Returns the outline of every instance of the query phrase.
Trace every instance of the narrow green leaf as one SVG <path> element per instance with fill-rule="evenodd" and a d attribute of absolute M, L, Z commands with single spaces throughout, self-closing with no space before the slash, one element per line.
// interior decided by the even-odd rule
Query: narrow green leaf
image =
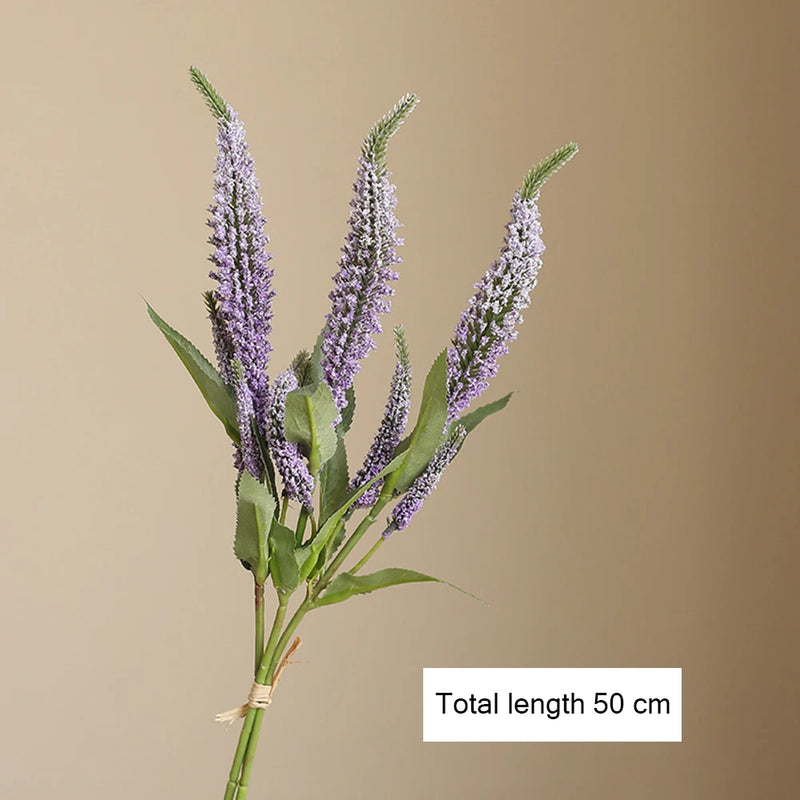
<path fill-rule="evenodd" d="M 320 493 L 321 501 L 320 524 L 324 524 L 328 517 L 346 501 L 349 482 L 348 467 L 345 444 L 343 437 L 339 436 L 336 450 L 333 457 L 323 466 L 320 475 Z"/>
<path fill-rule="evenodd" d="M 357 501 L 359 497 L 378 481 L 396 469 L 402 462 L 404 454 L 392 460 L 388 465 L 356 492 L 349 496 L 342 506 L 330 515 L 311 542 L 298 551 L 298 556 L 301 567 L 301 580 L 305 580 L 311 573 L 317 563 L 318 558 L 332 536 L 336 532 L 340 522 L 350 507 Z"/>
<path fill-rule="evenodd" d="M 187 339 L 162 319 L 149 304 L 146 304 L 149 316 L 173 348 L 195 382 L 212 411 L 220 420 L 231 439 L 238 444 L 239 438 L 235 396 L 231 387 L 226 384 L 218 372 L 201 352 Z"/>
<path fill-rule="evenodd" d="M 524 180 L 520 192 L 522 199 L 530 199 L 544 184 L 544 183 L 578 153 L 578 145 L 574 142 L 569 142 L 531 168 Z"/>
<path fill-rule="evenodd" d="M 457 425 L 462 425 L 468 434 L 478 426 L 487 417 L 504 409 L 510 400 L 512 393 L 510 393 L 505 396 L 497 400 L 484 405 L 466 414 L 459 419 L 452 422 L 450 426 L 450 431 Z"/>
<path fill-rule="evenodd" d="M 269 560 L 270 570 L 275 587 L 280 591 L 293 591 L 300 582 L 300 572 L 296 552 L 294 531 L 273 519 L 269 537 L 269 547 L 270 553 Z"/>
<path fill-rule="evenodd" d="M 320 467 L 334 455 L 337 445 L 337 438 L 333 424 L 339 413 L 331 392 L 327 385 L 323 382 L 314 387 L 310 386 L 297 389 L 287 394 L 284 429 L 287 440 L 300 444 L 308 459 L 312 474 L 318 474 Z"/>
<path fill-rule="evenodd" d="M 266 487 L 245 471 L 239 478 L 237 488 L 237 518 L 234 542 L 234 555 L 252 572 L 262 584 L 268 573 L 268 561 L 267 538 L 276 508 L 276 500 Z"/>
<path fill-rule="evenodd" d="M 345 397 L 347 402 L 341 413 L 341 419 L 337 426 L 341 436 L 346 434 L 351 427 L 354 416 L 356 406 L 355 389 L 351 386 L 345 392 Z"/>
<path fill-rule="evenodd" d="M 368 575 L 354 575 L 350 573 L 342 573 L 337 576 L 316 602 L 317 607 L 342 602 L 357 594 L 367 594 L 379 589 L 386 588 L 397 585 L 422 582 L 435 582 L 444 584 L 463 592 L 469 594 L 447 582 L 429 575 L 407 569 L 397 568 L 387 568 Z"/>
<path fill-rule="evenodd" d="M 316 386 L 324 380 L 324 374 L 321 364 L 322 356 L 321 345 L 322 347 L 323 332 L 320 332 L 316 340 L 310 356 L 310 376 L 308 381 L 308 385 Z"/>
<path fill-rule="evenodd" d="M 411 435 L 398 446 L 398 451 L 404 458 L 398 473 L 386 482 L 394 489 L 401 492 L 406 490 L 415 479 L 425 468 L 444 437 L 444 432 L 447 416 L 447 374 L 446 351 L 442 351 L 434 362 L 426 378 L 420 409 L 415 427 Z"/>

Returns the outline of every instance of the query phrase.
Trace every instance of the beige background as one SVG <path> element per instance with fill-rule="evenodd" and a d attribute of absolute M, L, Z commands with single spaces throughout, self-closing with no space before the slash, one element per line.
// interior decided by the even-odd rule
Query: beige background
<path fill-rule="evenodd" d="M 798 360 L 797 167 L 797 24 L 789 3 L 608 2 L 193 3 L 4 3 L 0 48 L 3 81 L 0 165 L 2 248 L 2 485 L 0 798 L 219 798 L 236 737 L 210 721 L 246 691 L 250 658 L 250 583 L 229 552 L 233 517 L 230 448 L 172 353 L 146 318 L 141 295 L 206 350 L 211 349 L 199 292 L 209 286 L 205 221 L 214 155 L 214 125 L 186 77 L 189 63 L 201 65 L 244 116 L 264 189 L 276 274 L 275 365 L 280 368 L 320 327 L 345 225 L 357 147 L 370 124 L 404 91 L 419 92 L 423 102 L 390 149 L 407 241 L 392 321 L 406 322 L 418 378 L 447 339 L 474 282 L 497 253 L 512 192 L 531 163 L 573 137 L 583 151 L 545 190 L 541 203 L 548 252 L 532 310 L 488 397 L 517 391 L 509 410 L 480 429 L 408 533 L 394 537 L 380 563 L 415 567 L 453 580 L 491 601 L 487 607 L 438 586 L 405 587 L 324 611 L 304 624 L 303 661 L 288 672 L 266 722 L 251 798 L 418 798 L 784 799 L 800 796 L 797 666 Z M 683 666 L 683 744 L 422 745 L 421 666 Z M 361 424 L 350 443 L 352 461 L 363 453 L 384 402 L 392 351 L 386 335 L 358 378 Z"/>

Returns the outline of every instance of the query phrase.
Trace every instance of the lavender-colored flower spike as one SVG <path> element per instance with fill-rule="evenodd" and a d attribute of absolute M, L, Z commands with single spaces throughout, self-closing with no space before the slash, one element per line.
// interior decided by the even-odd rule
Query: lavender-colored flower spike
<path fill-rule="evenodd" d="M 203 295 L 212 329 L 212 337 L 220 373 L 224 381 L 230 384 L 234 384 L 234 377 L 231 371 L 232 365 L 235 358 L 233 345 L 228 332 L 219 315 L 219 305 L 212 291 L 205 291 Z"/>
<path fill-rule="evenodd" d="M 365 141 L 359 161 L 349 221 L 349 228 L 330 298 L 333 304 L 324 326 L 321 347 L 323 373 L 340 411 L 346 404 L 346 392 L 360 368 L 360 363 L 375 346 L 372 335 L 381 331 L 379 316 L 391 310 L 389 298 L 394 292 L 388 284 L 399 276 L 391 267 L 400 262 L 396 250 L 403 242 L 396 234 L 399 223 L 393 211 L 396 204 L 395 187 L 389 180 L 385 164 L 385 154 L 388 141 L 417 103 L 416 95 L 407 95 L 373 127 Z"/>
<path fill-rule="evenodd" d="M 388 520 L 388 524 L 382 535 L 385 539 L 394 531 L 406 528 L 414 515 L 418 512 L 427 496 L 435 489 L 445 468 L 450 464 L 457 454 L 461 447 L 467 434 L 465 427 L 457 424 L 451 434 L 437 449 L 425 470 L 415 479 L 402 499 L 398 502 Z"/>
<path fill-rule="evenodd" d="M 351 482 L 349 490 L 354 491 L 369 481 L 389 464 L 405 430 L 409 416 L 411 385 L 411 371 L 405 335 L 402 326 L 396 326 L 395 331 L 397 361 L 383 418 L 363 465 Z M 373 505 L 378 498 L 382 481 L 377 482 L 356 501 L 356 505 L 363 507 Z"/>
<path fill-rule="evenodd" d="M 577 153 L 577 145 L 570 143 L 533 168 L 526 177 L 521 189 L 514 196 L 506 236 L 499 256 L 476 286 L 477 291 L 462 314 L 447 355 L 448 381 L 447 391 L 448 421 L 452 421 L 488 387 L 488 382 L 498 372 L 498 358 L 508 351 L 508 344 L 516 338 L 518 325 L 522 322 L 522 310 L 530 304 L 530 293 L 536 285 L 544 247 L 537 203 L 540 189 L 546 179 Z"/>
<path fill-rule="evenodd" d="M 273 291 L 271 285 L 273 273 L 268 264 L 271 257 L 266 250 L 268 239 L 264 230 L 265 219 L 252 157 L 245 139 L 245 129 L 232 107 L 226 106 L 226 114 L 220 115 L 217 141 L 218 151 L 214 183 L 214 204 L 210 209 L 212 234 L 209 240 L 215 249 L 210 259 L 215 268 L 210 274 L 219 284 L 213 295 L 217 305 L 215 338 L 221 374 L 231 376 L 230 356 L 241 362 L 247 389 L 257 416 L 262 417 L 268 394 L 267 366 L 271 349 L 268 339 L 271 329 Z"/>
<path fill-rule="evenodd" d="M 273 384 L 266 417 L 267 440 L 278 471 L 283 481 L 285 494 L 292 499 L 299 501 L 309 510 L 313 508 L 312 496 L 315 483 L 297 444 L 289 441 L 285 438 L 284 428 L 286 397 L 289 392 L 297 388 L 298 381 L 294 371 L 290 369 L 280 374 Z"/>
<path fill-rule="evenodd" d="M 237 415 L 237 426 L 239 430 L 240 440 L 236 453 L 235 462 L 238 469 L 248 471 L 251 475 L 260 480 L 263 472 L 263 463 L 253 429 L 254 411 L 252 396 L 248 387 L 241 362 L 237 359 L 232 362 L 232 371 L 236 393 Z"/>

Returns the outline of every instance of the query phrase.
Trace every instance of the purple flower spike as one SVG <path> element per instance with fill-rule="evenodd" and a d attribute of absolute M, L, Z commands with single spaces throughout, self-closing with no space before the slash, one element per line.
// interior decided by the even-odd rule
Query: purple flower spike
<path fill-rule="evenodd" d="M 405 430 L 409 416 L 411 385 L 411 372 L 406 342 L 402 326 L 395 327 L 397 361 L 383 418 L 363 465 L 351 482 L 349 491 L 353 492 L 366 483 L 388 465 Z M 356 505 L 362 507 L 371 506 L 377 501 L 383 480 L 377 482 L 356 501 Z"/>
<path fill-rule="evenodd" d="M 435 489 L 444 471 L 456 456 L 462 445 L 467 434 L 466 429 L 461 425 L 456 425 L 452 433 L 437 449 L 425 470 L 415 479 L 402 499 L 398 502 L 388 520 L 388 524 L 382 535 L 385 539 L 394 531 L 406 528 L 415 514 L 419 511 L 428 495 Z"/>
<path fill-rule="evenodd" d="M 232 367 L 234 373 L 237 405 L 237 425 L 239 429 L 240 441 L 236 453 L 235 463 L 240 470 L 245 469 L 254 477 L 260 481 L 263 471 L 263 465 L 260 453 L 253 429 L 254 409 L 251 395 L 240 362 L 235 360 Z"/>
<path fill-rule="evenodd" d="M 241 363 L 247 389 L 256 412 L 261 415 L 266 403 L 268 391 L 267 365 L 271 348 L 268 339 L 271 330 L 272 272 L 268 265 L 271 256 L 266 250 L 268 238 L 264 230 L 265 219 L 252 157 L 245 139 L 245 129 L 234 110 L 228 105 L 227 116 L 220 117 L 217 141 L 218 150 L 214 183 L 214 204 L 210 209 L 211 217 L 208 223 L 213 231 L 209 241 L 216 248 L 210 258 L 215 268 L 210 274 L 219 284 L 213 295 L 217 304 L 214 336 L 222 375 L 228 377 L 233 374 L 232 362 L 235 358 Z"/>
<path fill-rule="evenodd" d="M 230 338 L 227 328 L 220 318 L 219 307 L 213 291 L 206 291 L 203 295 L 212 329 L 212 338 L 221 376 L 226 383 L 233 385 L 235 382 L 231 367 L 235 358 L 233 343 Z"/>
<path fill-rule="evenodd" d="M 545 247 L 541 237 L 541 229 L 537 204 L 538 192 L 526 200 L 519 191 L 514 196 L 506 236 L 499 256 L 476 286 L 477 291 L 471 299 L 458 324 L 447 357 L 448 381 L 447 391 L 448 409 L 448 422 L 454 419 L 488 387 L 488 382 L 498 371 L 498 359 L 508 351 L 508 344 L 516 338 L 516 328 L 522 321 L 521 311 L 530 304 L 530 294 L 537 282 L 537 275 Z"/>
<path fill-rule="evenodd" d="M 393 210 L 396 204 L 395 188 L 379 164 L 362 156 L 359 161 L 349 222 L 349 229 L 338 271 L 334 278 L 335 287 L 330 294 L 332 308 L 323 330 L 321 362 L 326 381 L 340 410 L 346 405 L 345 395 L 360 367 L 360 362 L 375 346 L 372 335 L 381 331 L 379 315 L 390 311 L 389 298 L 395 291 L 387 284 L 399 276 L 391 267 L 401 261 L 395 250 L 403 242 L 395 234 L 399 224 Z"/>
<path fill-rule="evenodd" d="M 285 494 L 292 499 L 299 501 L 309 510 L 313 509 L 313 498 L 314 480 L 309 471 L 298 445 L 285 439 L 284 429 L 286 398 L 287 394 L 298 387 L 298 379 L 291 369 L 280 374 L 274 382 L 266 416 L 267 439 L 277 469 L 283 481 Z"/>

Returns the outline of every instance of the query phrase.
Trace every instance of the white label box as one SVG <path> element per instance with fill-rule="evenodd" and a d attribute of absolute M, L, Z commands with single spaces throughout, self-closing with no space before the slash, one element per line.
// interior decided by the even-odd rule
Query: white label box
<path fill-rule="evenodd" d="M 682 742 L 682 668 L 423 668 L 423 742 Z"/>

